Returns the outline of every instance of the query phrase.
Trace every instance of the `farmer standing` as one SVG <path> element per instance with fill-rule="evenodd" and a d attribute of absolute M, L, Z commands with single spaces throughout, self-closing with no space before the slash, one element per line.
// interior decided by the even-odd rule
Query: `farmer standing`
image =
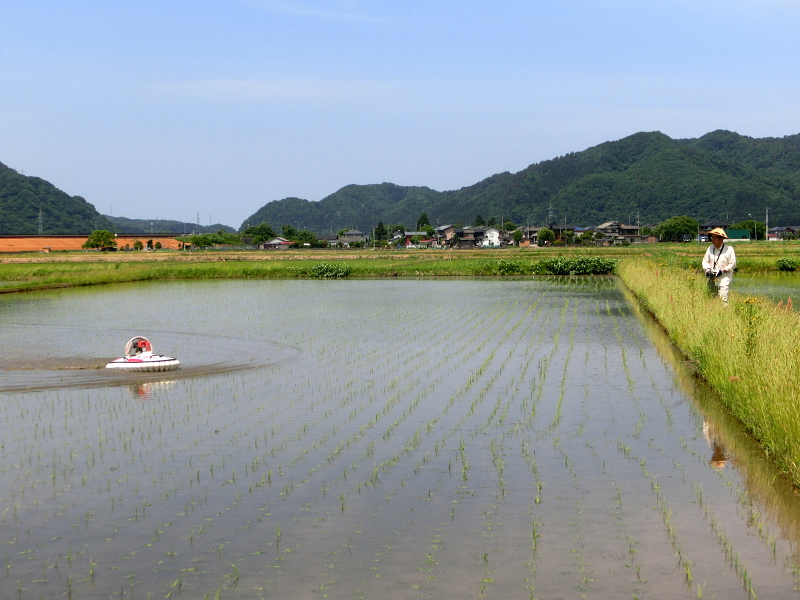
<path fill-rule="evenodd" d="M 722 228 L 716 228 L 709 231 L 712 243 L 707 250 L 701 263 L 708 279 L 709 291 L 714 295 L 718 295 L 727 306 L 728 303 L 728 294 L 736 261 L 734 249 L 729 245 L 725 245 L 725 240 L 729 238 Z"/>

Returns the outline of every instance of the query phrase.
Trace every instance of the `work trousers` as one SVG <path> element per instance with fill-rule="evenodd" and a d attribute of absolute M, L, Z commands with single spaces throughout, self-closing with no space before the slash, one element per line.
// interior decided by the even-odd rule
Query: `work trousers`
<path fill-rule="evenodd" d="M 722 300 L 724 304 L 728 305 L 728 295 L 732 277 L 726 274 L 716 278 L 709 278 L 708 281 L 709 292 L 713 295 L 718 295 Z"/>

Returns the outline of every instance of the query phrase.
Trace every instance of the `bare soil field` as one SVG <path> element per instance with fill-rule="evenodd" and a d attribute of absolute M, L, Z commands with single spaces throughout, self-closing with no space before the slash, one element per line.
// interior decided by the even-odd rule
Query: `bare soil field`
<path fill-rule="evenodd" d="M 55 251 L 80 251 L 88 236 L 65 236 L 43 237 L 20 236 L 16 237 L 3 235 L 0 239 L 0 253 L 34 252 L 45 255 Z M 119 248 L 124 248 L 126 244 L 132 247 L 137 240 L 143 242 L 150 238 L 146 236 L 117 236 L 117 243 Z M 180 242 L 173 238 L 165 238 L 157 237 L 157 241 L 161 243 L 164 248 L 179 250 Z M 91 254 L 96 251 L 86 251 Z"/>

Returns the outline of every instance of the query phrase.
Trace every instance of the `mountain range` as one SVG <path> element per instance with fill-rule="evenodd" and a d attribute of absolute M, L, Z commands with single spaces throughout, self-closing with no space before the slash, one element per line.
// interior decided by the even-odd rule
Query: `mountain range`
<path fill-rule="evenodd" d="M 695 139 L 673 139 L 659 132 L 644 132 L 532 165 L 516 173 L 499 173 L 459 190 L 439 192 L 426 187 L 405 187 L 389 183 L 347 186 L 317 202 L 291 198 L 269 202 L 245 220 L 241 227 L 265 222 L 277 228 L 286 223 L 322 233 L 348 227 L 368 231 L 379 222 L 413 226 L 424 211 L 432 224 L 471 224 L 479 214 L 485 219 L 510 220 L 518 224 L 542 225 L 557 222 L 591 226 L 611 220 L 633 223 L 656 223 L 672 216 L 687 215 L 703 220 L 741 221 L 750 217 L 763 219 L 769 206 L 771 224 L 800 223 L 800 135 L 755 139 L 720 129 Z"/>
<path fill-rule="evenodd" d="M 279 231 L 285 223 L 322 234 L 352 228 L 368 232 L 379 222 L 413 228 L 424 211 L 432 224 L 470 225 L 478 217 L 534 225 L 564 222 L 577 225 L 595 225 L 609 220 L 652 225 L 672 216 L 687 215 L 702 220 L 719 220 L 731 223 L 754 217 L 762 220 L 768 208 L 771 226 L 800 224 L 800 134 L 774 138 L 752 138 L 721 129 L 693 139 L 673 139 L 659 132 L 642 132 L 584 150 L 536 163 L 516 173 L 502 172 L 459 190 L 438 191 L 422 186 L 401 186 L 390 183 L 347 186 L 317 202 L 291 197 L 266 203 L 242 223 L 240 230 L 264 222 Z M 41 178 L 26 176 L 0 163 L 0 234 L 36 235 L 41 221 L 43 234 L 86 234 L 97 228 L 133 234 L 232 231 L 231 227 L 219 224 L 208 226 L 158 219 L 133 219 L 101 215 L 84 197 L 70 196 Z"/>

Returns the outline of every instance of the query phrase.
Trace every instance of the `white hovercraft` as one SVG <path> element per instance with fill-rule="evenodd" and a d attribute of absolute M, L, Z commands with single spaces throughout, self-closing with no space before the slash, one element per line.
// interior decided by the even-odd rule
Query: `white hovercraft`
<path fill-rule="evenodd" d="M 114 360 L 105 365 L 107 369 L 113 369 L 130 372 L 149 372 L 168 371 L 177 369 L 181 362 L 175 358 L 153 353 L 152 346 L 148 339 L 142 336 L 136 336 L 129 341 L 125 347 L 125 356 Z"/>

